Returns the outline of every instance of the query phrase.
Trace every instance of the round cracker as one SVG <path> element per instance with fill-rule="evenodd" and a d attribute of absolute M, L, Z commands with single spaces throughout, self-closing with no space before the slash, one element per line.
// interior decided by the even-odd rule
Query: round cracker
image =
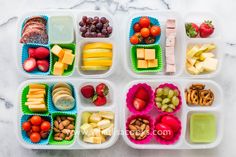
<path fill-rule="evenodd" d="M 63 87 L 67 88 L 71 90 L 71 86 L 68 84 L 63 82 L 59 82 L 53 86 L 53 90 L 55 90 L 57 88 Z"/>
<path fill-rule="evenodd" d="M 56 89 L 52 91 L 52 96 L 59 91 L 68 91 L 72 96 L 72 91 L 70 89 L 63 87 L 58 87 L 60 88 L 56 88 Z"/>
<path fill-rule="evenodd" d="M 54 105 L 58 110 L 69 110 L 73 108 L 74 108 L 75 104 L 75 99 L 71 96 L 66 94 L 63 94 L 59 95 L 55 98 Z"/>
<path fill-rule="evenodd" d="M 58 95 L 65 94 L 72 96 L 72 94 L 67 91 L 62 91 L 64 90 L 60 91 L 59 91 L 55 93 L 52 97 L 54 98 L 52 98 L 53 100 L 54 103 L 54 100 Z"/>

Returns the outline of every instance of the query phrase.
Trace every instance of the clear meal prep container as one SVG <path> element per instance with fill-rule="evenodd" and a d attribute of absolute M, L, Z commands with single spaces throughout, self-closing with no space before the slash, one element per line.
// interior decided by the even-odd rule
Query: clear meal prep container
<path fill-rule="evenodd" d="M 119 136 L 119 112 L 117 100 L 115 96 L 115 87 L 113 83 L 109 81 L 105 80 L 99 80 L 85 79 L 87 80 L 79 79 L 66 79 L 60 80 L 62 79 L 46 80 L 40 80 L 34 79 L 36 80 L 30 80 L 23 82 L 20 86 L 18 90 L 17 103 L 16 101 L 17 106 L 16 133 L 18 141 L 25 147 L 31 149 L 104 149 L 109 147 L 113 145 L 117 140 Z M 31 83 L 41 83 L 49 85 L 49 86 L 54 84 L 58 82 L 64 82 L 69 83 L 74 87 L 75 91 L 75 96 L 77 107 L 77 111 L 76 116 L 77 114 L 76 123 L 76 128 L 74 137 L 74 141 L 71 144 L 67 145 L 54 145 L 46 144 L 48 145 L 36 144 L 31 144 L 27 142 L 24 140 L 22 135 L 21 120 L 22 116 L 27 115 L 29 114 L 23 114 L 22 110 L 21 109 L 21 99 L 22 91 L 25 87 Z M 94 112 L 101 111 L 110 111 L 114 113 L 114 129 L 113 133 L 111 137 L 109 137 L 107 141 L 101 144 L 91 144 L 83 142 L 80 135 L 81 116 L 84 111 Z M 107 99 L 107 104 L 104 106 L 98 106 L 98 107 L 85 101 L 82 97 L 80 93 L 80 87 L 86 84 L 90 84 L 94 86 L 102 82 L 106 84 L 107 85 L 109 89 L 109 93 Z M 68 113 L 63 111 L 60 113 Z M 38 115 L 34 113 L 30 115 Z"/>
<path fill-rule="evenodd" d="M 222 51 L 222 44 L 220 39 L 219 32 L 221 29 L 219 22 L 217 18 L 214 14 L 206 12 L 202 13 L 203 12 L 191 12 L 184 16 L 177 12 L 173 11 L 146 11 L 144 12 L 140 12 L 129 14 L 127 21 L 126 30 L 126 34 L 124 42 L 125 48 L 125 54 L 124 65 L 126 70 L 132 77 L 141 79 L 146 78 L 180 77 L 189 78 L 211 78 L 216 76 L 220 72 L 223 55 Z M 161 31 L 160 43 L 162 50 L 163 70 L 162 72 L 139 73 L 133 72 L 130 54 L 131 45 L 129 39 L 129 35 L 132 19 L 140 16 L 148 16 L 153 17 L 158 19 L 160 23 Z M 189 43 L 215 43 L 217 47 L 216 54 L 216 58 L 218 59 L 218 63 L 217 70 L 213 72 L 209 73 L 205 73 L 197 75 L 193 75 L 187 72 L 185 63 L 186 59 L 186 48 Z M 175 54 L 176 72 L 172 74 L 165 73 L 165 42 L 166 36 L 165 38 L 166 33 L 165 32 L 166 26 L 165 24 L 167 19 L 176 19 L 176 35 Z M 215 31 L 210 37 L 206 38 L 190 38 L 186 35 L 185 28 L 185 22 L 194 22 L 197 24 L 199 24 L 205 20 L 212 20 L 215 27 Z"/>
<path fill-rule="evenodd" d="M 23 76 L 29 78 L 38 78 L 63 77 L 67 77 L 71 76 L 75 77 L 98 78 L 104 78 L 110 76 L 114 71 L 116 65 L 117 57 L 117 52 L 118 48 L 116 39 L 117 33 L 117 29 L 114 17 L 110 14 L 105 12 L 97 11 L 86 11 L 66 10 L 50 10 L 46 11 L 37 11 L 31 12 L 24 14 L 19 18 L 17 26 L 17 37 L 16 41 L 17 43 L 16 48 L 16 52 L 17 58 L 16 60 L 18 72 Z M 46 25 L 49 25 L 51 21 L 50 19 L 51 17 L 64 16 L 62 17 L 67 16 L 72 18 L 73 22 L 73 31 L 74 39 L 72 42 L 75 46 L 75 56 L 73 69 L 70 74 L 69 74 L 65 76 L 58 76 L 43 74 L 39 75 L 32 73 L 25 72 L 22 66 L 23 62 L 22 57 L 22 49 L 24 44 L 20 43 L 22 25 L 25 19 L 29 17 L 35 16 L 39 16 L 37 15 L 43 15 L 48 17 L 48 24 Z M 82 71 L 80 68 L 81 63 L 81 58 L 82 46 L 85 44 L 90 43 L 92 42 L 107 42 L 112 44 L 113 46 L 112 53 L 113 51 L 112 62 L 112 66 L 108 69 L 110 70 L 100 71 Z M 94 16 L 105 17 L 109 20 L 109 22 L 113 29 L 112 34 L 107 38 L 86 38 L 82 37 L 79 30 L 80 26 L 79 27 L 79 22 L 84 15 L 94 17 Z M 49 38 L 49 43 L 42 46 L 50 47 L 50 45 L 59 44 L 70 44 L 72 39 L 66 41 L 62 43 L 54 43 L 50 42 L 50 36 L 48 32 Z M 38 44 L 34 44 L 37 45 L 38 47 Z M 49 54 L 52 55 L 52 53 Z"/>

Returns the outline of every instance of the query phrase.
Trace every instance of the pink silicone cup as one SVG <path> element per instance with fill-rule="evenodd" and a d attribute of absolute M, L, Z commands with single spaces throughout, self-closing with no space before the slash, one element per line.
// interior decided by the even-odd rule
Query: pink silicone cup
<path fill-rule="evenodd" d="M 129 110 L 131 112 L 135 114 L 145 114 L 149 112 L 153 107 L 153 102 L 154 98 L 153 91 L 151 87 L 145 83 L 138 83 L 140 84 L 133 85 L 129 90 L 126 96 L 126 103 Z M 134 108 L 133 103 L 134 96 L 139 87 L 142 87 L 146 89 L 148 93 L 149 97 L 149 101 L 146 106 L 142 111 L 138 111 Z"/>
<path fill-rule="evenodd" d="M 153 98 L 154 96 L 154 98 L 155 99 L 156 93 L 156 91 L 158 88 L 162 88 L 167 87 L 173 90 L 176 90 L 174 89 L 178 90 L 179 94 L 178 99 L 179 97 L 179 103 L 175 110 L 172 112 L 167 112 L 163 111 L 156 106 L 155 101 L 155 100 L 154 99 L 154 101 L 154 105 L 158 111 L 159 112 L 165 114 L 165 113 L 172 114 L 176 113 L 179 109 L 180 111 L 180 109 L 182 105 L 182 100 L 181 93 L 177 86 L 174 85 L 169 83 L 167 83 L 159 85 L 155 90 Z"/>
<path fill-rule="evenodd" d="M 173 139 L 169 140 L 166 140 L 157 135 L 153 134 L 155 135 L 153 135 L 157 142 L 164 145 L 170 145 L 176 143 L 179 139 L 181 134 L 182 128 L 181 121 L 175 116 L 171 114 L 162 114 L 158 116 L 155 121 L 154 126 L 154 128 L 157 124 L 158 123 L 160 122 L 163 116 L 167 116 L 167 115 L 172 117 L 176 119 L 178 122 L 180 126 L 179 130 L 176 134 L 175 132 Z"/>
<path fill-rule="evenodd" d="M 127 137 L 128 137 L 130 141 L 136 144 L 146 144 L 150 142 L 153 136 L 153 130 L 154 128 L 153 121 L 150 116 L 138 114 L 137 115 L 133 115 L 128 118 L 126 124 L 126 132 L 125 132 Z M 150 125 L 150 133 L 145 139 L 141 140 L 136 140 L 132 138 L 131 137 L 129 133 L 129 127 L 128 127 L 130 123 L 133 119 L 137 119 L 135 118 L 142 118 L 148 120 Z"/>

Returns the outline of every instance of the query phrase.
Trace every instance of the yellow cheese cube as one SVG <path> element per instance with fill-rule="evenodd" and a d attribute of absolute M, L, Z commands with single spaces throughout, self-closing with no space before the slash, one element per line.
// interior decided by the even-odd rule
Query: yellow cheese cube
<path fill-rule="evenodd" d="M 72 50 L 68 49 L 63 49 L 64 52 L 71 53 L 72 55 Z"/>
<path fill-rule="evenodd" d="M 63 62 L 64 70 L 67 70 L 68 68 L 68 64 L 64 64 Z M 59 58 L 58 62 L 61 62 L 62 64 L 62 59 L 64 58 Z"/>
<path fill-rule="evenodd" d="M 46 112 L 47 110 L 46 105 L 45 104 L 41 104 L 39 105 L 30 105 L 28 106 L 30 111 L 35 112 Z"/>
<path fill-rule="evenodd" d="M 51 52 L 55 55 L 60 58 L 62 58 L 64 54 L 64 50 L 59 46 L 58 45 L 54 45 L 51 50 Z"/>
<path fill-rule="evenodd" d="M 156 59 L 152 60 L 148 60 L 148 68 L 151 68 L 159 66 L 158 65 L 158 60 Z"/>
<path fill-rule="evenodd" d="M 145 52 L 144 48 L 138 48 L 136 51 L 137 55 L 137 59 L 144 59 L 145 57 Z"/>
<path fill-rule="evenodd" d="M 72 65 L 75 55 L 69 52 L 70 51 L 65 51 L 62 61 L 62 63 L 70 65 Z"/>
<path fill-rule="evenodd" d="M 147 65 L 147 61 L 145 60 L 138 60 L 138 65 L 137 63 L 138 68 L 147 68 L 148 66 Z"/>
<path fill-rule="evenodd" d="M 151 60 L 155 59 L 155 49 L 145 49 L 145 60 Z"/>
<path fill-rule="evenodd" d="M 53 74 L 56 75 L 62 75 L 64 72 L 64 64 L 60 62 L 56 62 L 54 65 L 54 69 Z"/>

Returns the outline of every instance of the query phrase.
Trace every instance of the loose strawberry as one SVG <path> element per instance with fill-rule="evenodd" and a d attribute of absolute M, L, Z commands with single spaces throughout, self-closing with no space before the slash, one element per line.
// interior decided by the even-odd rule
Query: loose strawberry
<path fill-rule="evenodd" d="M 33 48 L 28 48 L 28 52 L 29 58 L 35 58 L 35 49 Z"/>
<path fill-rule="evenodd" d="M 39 47 L 35 49 L 35 58 L 38 59 L 45 59 L 49 56 L 49 52 L 50 53 L 48 49 L 44 47 Z"/>
<path fill-rule="evenodd" d="M 141 87 L 136 91 L 135 96 L 135 97 L 143 100 L 146 102 L 149 100 L 149 96 L 147 90 L 145 88 Z"/>
<path fill-rule="evenodd" d="M 200 26 L 199 31 L 200 29 L 200 37 L 204 38 L 209 37 L 212 33 L 213 35 L 214 29 L 214 24 L 213 26 L 212 21 L 207 20 L 209 21 L 204 21 Z"/>
<path fill-rule="evenodd" d="M 33 58 L 29 58 L 25 60 L 23 64 L 23 67 L 25 71 L 30 72 L 31 72 L 36 69 L 37 65 L 36 64 L 36 60 Z"/>
<path fill-rule="evenodd" d="M 96 92 L 98 96 L 105 96 L 109 93 L 109 89 L 108 89 L 107 85 L 103 84 L 105 83 L 100 83 L 100 84 L 96 86 Z"/>
<path fill-rule="evenodd" d="M 37 62 L 37 66 L 39 70 L 43 72 L 47 72 L 49 69 L 49 64 L 48 60 L 38 60 Z"/>
<path fill-rule="evenodd" d="M 87 86 L 83 86 L 81 89 L 81 93 L 84 97 L 88 99 L 93 97 L 95 92 L 94 87 L 91 85 L 85 85 Z"/>
<path fill-rule="evenodd" d="M 186 32 L 187 36 L 191 38 L 194 38 L 198 36 L 199 32 L 199 27 L 194 23 L 187 23 L 185 24 Z"/>
<path fill-rule="evenodd" d="M 93 99 L 93 103 L 97 106 L 102 106 L 106 104 L 107 102 L 107 100 L 105 96 L 94 95 Z"/>
<path fill-rule="evenodd" d="M 139 111 L 143 110 L 146 106 L 146 102 L 143 100 L 138 98 L 134 98 L 133 104 L 135 109 L 138 111 Z"/>

